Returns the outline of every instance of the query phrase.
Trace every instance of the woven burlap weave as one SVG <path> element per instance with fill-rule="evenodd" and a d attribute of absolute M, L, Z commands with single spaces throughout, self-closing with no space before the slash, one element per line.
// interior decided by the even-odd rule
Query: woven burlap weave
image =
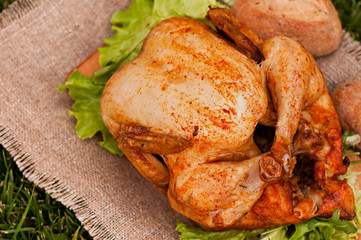
<path fill-rule="evenodd" d="M 0 142 L 11 154 L 26 177 L 37 185 L 44 188 L 55 198 L 75 211 L 76 215 L 95 239 L 178 239 L 175 229 L 177 219 L 186 220 L 171 209 L 165 196 L 143 178 L 126 159 L 111 155 L 99 146 L 96 139 L 81 141 L 74 131 L 75 120 L 67 114 L 73 103 L 66 91 L 58 92 L 57 87 L 65 80 L 68 73 L 103 43 L 103 38 L 111 36 L 110 17 L 114 11 L 125 8 L 130 2 L 126 0 L 22 0 L 0 14 Z M 342 44 L 336 52 L 318 60 L 331 91 L 339 83 L 361 77 L 361 46 L 344 33 Z"/>

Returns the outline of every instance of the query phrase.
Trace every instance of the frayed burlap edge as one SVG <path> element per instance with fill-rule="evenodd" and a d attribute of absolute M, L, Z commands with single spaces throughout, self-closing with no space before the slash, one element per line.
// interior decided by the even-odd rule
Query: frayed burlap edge
<path fill-rule="evenodd" d="M 353 57 L 361 64 L 361 46 L 360 42 L 356 41 L 352 38 L 350 33 L 344 30 L 343 31 L 342 41 L 340 47 L 340 48 L 346 52 L 348 54 Z"/>
<path fill-rule="evenodd" d="M 4 126 L 0 125 L 0 142 L 13 158 L 15 162 L 20 170 L 28 180 L 34 183 L 39 187 L 45 189 L 50 196 L 69 208 L 75 212 L 76 216 L 81 222 L 84 227 L 89 233 L 93 237 L 97 239 L 116 239 L 106 228 L 100 221 L 96 220 L 96 217 L 93 211 L 89 207 L 86 199 L 78 196 L 73 192 L 64 184 L 58 178 L 50 177 L 43 173 L 35 172 L 33 167 L 34 163 L 30 155 L 23 151 L 24 149 L 18 141 L 14 138 L 12 133 Z"/>
<path fill-rule="evenodd" d="M 342 40 L 340 46 L 332 53 L 326 56 L 315 58 L 318 64 L 325 77 L 327 88 L 331 94 L 337 86 L 344 82 L 354 80 L 361 79 L 361 44 L 357 41 L 352 38 L 350 33 L 344 30 L 343 29 Z"/>
<path fill-rule="evenodd" d="M 2 12 L 1 11 L 0 25 L 0 29 L 2 29 L 6 27 L 11 23 L 18 19 L 19 19 L 33 9 L 40 5 L 40 1 L 38 0 L 18 0 L 10 5 L 7 9 Z"/>

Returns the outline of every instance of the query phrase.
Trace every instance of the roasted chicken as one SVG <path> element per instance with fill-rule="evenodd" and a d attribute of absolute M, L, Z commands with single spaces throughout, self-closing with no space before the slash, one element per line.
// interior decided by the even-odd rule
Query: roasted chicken
<path fill-rule="evenodd" d="M 209 9 L 208 18 L 218 29 L 218 34 L 204 23 L 186 18 L 171 18 L 163 21 L 150 32 L 145 41 L 141 52 L 137 58 L 120 68 L 111 78 L 104 89 L 101 101 L 101 111 L 104 122 L 127 157 L 142 175 L 168 196 L 171 206 L 207 229 L 247 229 L 264 228 L 300 222 L 315 216 L 331 216 L 336 207 L 340 209 L 342 218 L 351 219 L 355 216 L 353 192 L 345 181 L 338 180 L 338 175 L 346 173 L 348 162 L 342 160 L 342 136 L 340 127 L 322 75 L 314 59 L 300 44 L 286 37 L 275 37 L 264 41 L 242 24 L 227 9 Z M 270 140 L 272 147 L 264 152 L 260 151 L 254 140 L 255 127 L 260 124 L 276 128 L 274 141 Z"/>

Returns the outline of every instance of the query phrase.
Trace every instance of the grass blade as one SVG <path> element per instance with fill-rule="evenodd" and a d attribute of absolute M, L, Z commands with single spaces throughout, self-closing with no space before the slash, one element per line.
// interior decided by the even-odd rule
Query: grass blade
<path fill-rule="evenodd" d="M 12 238 L 12 240 L 16 240 L 16 238 L 24 222 L 31 205 L 34 192 L 35 188 L 35 187 L 34 185 L 32 192 L 31 197 L 30 195 L 29 201 L 25 210 L 22 216 L 20 221 L 15 230 L 14 234 Z"/>
<path fill-rule="evenodd" d="M 72 240 L 77 240 L 78 239 L 78 235 L 79 231 L 81 228 L 81 227 L 80 225 L 74 234 Z"/>
<path fill-rule="evenodd" d="M 21 228 L 17 231 L 20 233 L 21 232 L 26 232 L 33 231 L 36 229 L 32 227 L 24 227 L 26 228 Z M 8 234 L 15 233 L 16 231 L 16 229 L 9 229 L 11 230 L 0 231 L 3 233 Z"/>

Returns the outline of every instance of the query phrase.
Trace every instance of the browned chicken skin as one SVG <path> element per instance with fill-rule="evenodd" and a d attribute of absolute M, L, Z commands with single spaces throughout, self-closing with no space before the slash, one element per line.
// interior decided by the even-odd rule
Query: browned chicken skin
<path fill-rule="evenodd" d="M 230 43 L 201 22 L 185 18 L 173 18 L 163 21 L 150 32 L 144 43 L 142 51 L 138 57 L 118 70 L 107 83 L 101 101 L 101 111 L 104 122 L 127 157 L 142 175 L 168 196 L 171 206 L 207 229 L 247 229 L 264 228 L 300 222 L 315 216 L 331 216 L 335 208 L 340 208 L 342 218 L 350 219 L 354 218 L 354 203 L 352 189 L 344 182 L 336 178 L 347 171 L 347 162 L 342 162 L 342 139 L 341 130 L 321 73 L 314 59 L 300 44 L 286 37 L 277 37 L 262 41 L 224 9 L 210 9 L 208 18 L 235 43 Z M 275 127 L 275 138 L 270 151 L 262 154 L 252 139 L 257 123 Z M 163 159 L 166 165 L 159 161 L 157 155 Z"/>

